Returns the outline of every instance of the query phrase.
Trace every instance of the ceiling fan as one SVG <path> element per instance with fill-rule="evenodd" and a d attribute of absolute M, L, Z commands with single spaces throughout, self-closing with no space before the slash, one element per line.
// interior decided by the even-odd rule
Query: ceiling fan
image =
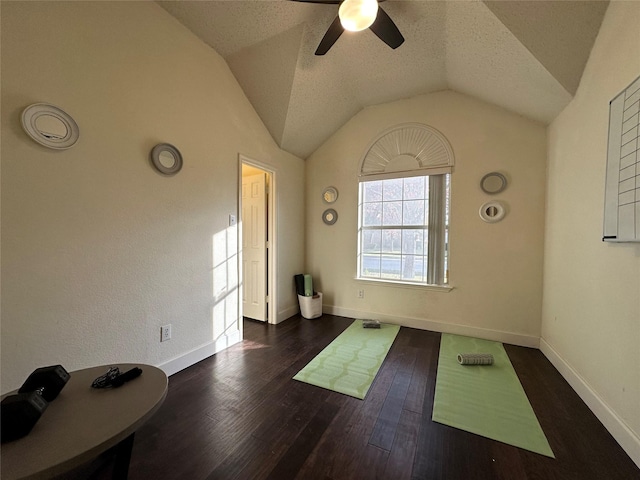
<path fill-rule="evenodd" d="M 325 55 L 345 30 L 354 31 L 360 31 L 368 28 L 392 49 L 396 49 L 404 42 L 404 38 L 393 21 L 388 15 L 378 4 L 386 0 L 293 0 L 298 2 L 325 4 L 340 4 L 339 13 L 327 30 L 315 52 L 315 55 Z"/>

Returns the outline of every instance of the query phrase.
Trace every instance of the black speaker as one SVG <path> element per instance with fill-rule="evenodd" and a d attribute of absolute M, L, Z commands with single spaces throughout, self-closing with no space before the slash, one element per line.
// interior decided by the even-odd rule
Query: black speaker
<path fill-rule="evenodd" d="M 60 365 L 53 365 L 55 366 L 42 367 L 35 370 L 27 379 L 19 390 L 19 393 L 26 393 L 42 389 L 42 395 L 48 403 L 55 399 L 66 384 L 70 377 L 69 373 Z"/>
<path fill-rule="evenodd" d="M 37 390 L 32 392 L 11 395 L 2 400 L 0 405 L 1 415 L 1 442 L 6 442 L 18 439 L 28 434 L 46 409 L 49 404 Z"/>

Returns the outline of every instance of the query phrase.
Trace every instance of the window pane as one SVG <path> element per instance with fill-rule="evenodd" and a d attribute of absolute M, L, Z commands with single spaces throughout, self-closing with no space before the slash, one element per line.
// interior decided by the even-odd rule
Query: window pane
<path fill-rule="evenodd" d="M 376 181 L 372 182 L 363 182 L 364 190 L 364 202 L 376 202 L 382 200 L 382 181 Z"/>
<path fill-rule="evenodd" d="M 426 272 L 425 257 L 418 255 L 402 255 L 402 280 L 417 282 L 426 282 Z"/>
<path fill-rule="evenodd" d="M 381 259 L 381 278 L 394 279 L 399 280 L 401 271 L 401 259 L 400 255 L 384 255 Z"/>
<path fill-rule="evenodd" d="M 382 224 L 382 205 L 381 201 L 376 203 L 367 203 L 363 204 L 363 226 L 377 226 Z"/>
<path fill-rule="evenodd" d="M 362 259 L 361 270 L 361 275 L 364 277 L 380 278 L 380 255 L 363 255 Z"/>
<path fill-rule="evenodd" d="M 424 281 L 424 256 L 408 255 L 402 255 L 402 280 L 413 281 Z"/>
<path fill-rule="evenodd" d="M 402 200 L 403 183 L 403 179 L 396 179 L 386 180 L 382 181 L 383 185 L 383 201 Z"/>
<path fill-rule="evenodd" d="M 410 229 L 402 231 L 402 254 L 417 254 L 421 255 L 425 253 L 424 250 L 424 236 L 426 231 L 422 229 Z"/>
<path fill-rule="evenodd" d="M 392 202 L 383 202 L 383 220 L 382 224 L 385 226 L 394 226 L 402 224 L 402 218 L 403 202 L 399 201 Z"/>
<path fill-rule="evenodd" d="M 413 200 L 403 202 L 403 225 L 425 225 L 425 200 Z"/>
<path fill-rule="evenodd" d="M 425 177 L 413 177 L 409 178 L 404 178 L 404 186 L 403 197 L 405 200 L 418 199 L 425 199 Z"/>
<path fill-rule="evenodd" d="M 381 230 L 363 230 L 361 240 L 362 242 L 361 247 L 363 253 L 381 253 Z"/>
<path fill-rule="evenodd" d="M 387 253 L 401 253 L 401 230 L 395 229 L 384 229 L 381 231 L 382 235 L 382 252 Z"/>

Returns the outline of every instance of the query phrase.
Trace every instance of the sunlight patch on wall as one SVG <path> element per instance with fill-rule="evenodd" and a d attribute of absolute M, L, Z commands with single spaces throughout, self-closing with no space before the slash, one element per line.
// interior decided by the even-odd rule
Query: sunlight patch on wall
<path fill-rule="evenodd" d="M 237 226 L 231 226 L 213 235 L 212 243 L 212 268 L 213 286 L 212 293 L 213 301 L 212 314 L 213 340 L 216 341 L 224 336 L 229 336 L 238 332 L 240 328 L 240 315 L 238 299 L 238 292 L 240 284 L 238 274 L 238 255 Z"/>

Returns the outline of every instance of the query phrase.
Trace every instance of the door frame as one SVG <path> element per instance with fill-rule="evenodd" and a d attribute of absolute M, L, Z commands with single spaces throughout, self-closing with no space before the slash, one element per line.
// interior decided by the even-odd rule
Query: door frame
<path fill-rule="evenodd" d="M 267 293 L 269 300 L 267 307 L 267 323 L 272 324 L 276 324 L 277 320 L 276 316 L 277 312 L 277 253 L 277 213 L 276 208 L 277 180 L 276 176 L 277 172 L 274 167 L 241 154 L 238 154 L 238 222 L 242 223 L 242 165 L 245 164 L 262 170 L 266 172 L 270 175 L 270 179 L 267 202 L 267 219 L 266 223 L 267 235 L 269 246 L 267 250 Z M 241 316 L 243 316 L 243 309 L 242 302 L 244 285 L 244 281 L 242 269 L 243 260 L 242 245 L 242 228 L 238 228 L 238 250 L 239 254 L 238 263 L 238 271 L 240 280 L 239 305 Z"/>

